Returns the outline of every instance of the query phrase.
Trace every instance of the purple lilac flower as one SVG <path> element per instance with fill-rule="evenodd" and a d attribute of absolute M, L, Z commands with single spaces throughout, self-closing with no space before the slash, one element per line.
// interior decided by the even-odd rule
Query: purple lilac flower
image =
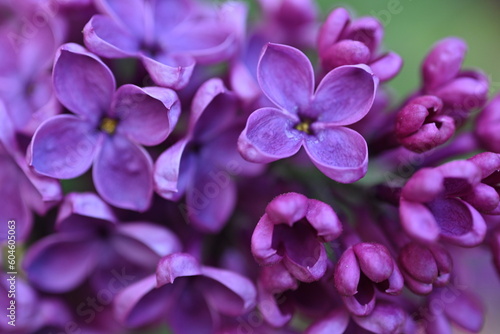
<path fill-rule="evenodd" d="M 170 133 L 177 122 L 180 112 L 180 107 L 176 93 L 166 88 L 152 87 L 141 88 L 128 84 L 122 86 L 115 91 L 115 80 L 110 70 L 101 60 L 77 44 L 65 44 L 59 50 L 56 56 L 53 73 L 54 88 L 60 102 L 76 115 L 63 114 L 46 120 L 37 130 L 33 137 L 30 150 L 30 164 L 38 173 L 61 179 L 69 179 L 82 175 L 92 164 L 94 185 L 103 199 L 117 207 L 143 211 L 149 207 L 153 193 L 152 162 L 148 154 L 139 144 L 151 146 L 161 143 Z"/>
<path fill-rule="evenodd" d="M 485 149 L 493 152 L 500 153 L 500 95 L 497 95 L 488 105 L 478 116 L 476 120 L 475 133 L 478 138 Z"/>
<path fill-rule="evenodd" d="M 341 296 L 347 309 L 353 314 L 359 316 L 365 316 L 371 314 L 374 310 L 376 303 L 375 287 L 391 295 L 396 295 L 400 294 L 403 288 L 403 277 L 396 263 L 385 246 L 380 244 L 372 243 L 358 243 L 345 250 L 336 265 L 334 275 L 335 286 Z"/>
<path fill-rule="evenodd" d="M 253 175 L 261 171 L 261 166 L 243 160 L 237 150 L 236 141 L 243 124 L 237 117 L 237 101 L 234 95 L 228 91 L 220 79 L 214 78 L 201 85 L 192 101 L 187 135 L 160 155 L 155 164 L 154 171 L 155 189 L 162 197 L 172 200 L 178 200 L 186 195 L 186 206 L 181 209 L 188 220 L 193 222 L 194 226 L 202 231 L 213 233 L 220 231 L 229 218 L 234 208 L 236 201 L 236 185 L 232 177 L 238 175 Z"/>
<path fill-rule="evenodd" d="M 465 200 L 471 204 L 478 210 L 483 213 L 493 215 L 500 215 L 500 154 L 489 152 L 484 152 L 467 159 L 476 165 L 481 170 L 481 182 L 474 187 L 471 192 L 464 197 Z"/>
<path fill-rule="evenodd" d="M 400 217 L 403 228 L 413 238 L 425 243 L 434 242 L 440 238 L 461 246 L 475 246 L 483 241 L 486 231 L 486 224 L 480 213 L 466 200 L 467 196 L 473 196 L 474 189 L 481 183 L 481 170 L 472 161 L 458 160 L 447 163 L 435 168 L 423 168 L 414 174 L 402 189 L 400 203 Z"/>
<path fill-rule="evenodd" d="M 440 98 L 443 103 L 443 114 L 449 115 L 454 118 L 457 126 L 462 125 L 464 120 L 474 108 L 480 108 L 486 103 L 489 86 L 488 80 L 484 74 L 479 71 L 462 71 L 461 66 L 467 50 L 467 46 L 465 42 L 458 38 L 450 37 L 442 40 L 436 43 L 423 62 L 422 67 L 422 71 L 423 81 L 420 93 L 427 95 L 434 95 Z"/>
<path fill-rule="evenodd" d="M 42 239 L 30 247 L 24 259 L 23 266 L 31 283 L 41 290 L 56 293 L 62 293 L 72 290 L 89 278 L 97 291 L 108 283 L 113 276 L 114 271 L 123 272 L 127 277 L 132 276 L 134 282 L 145 276 L 148 271 L 155 267 L 161 257 L 180 250 L 180 243 L 175 235 L 168 229 L 146 222 L 139 222 L 119 223 L 110 207 L 96 195 L 92 193 L 72 193 L 67 195 L 60 208 L 56 223 L 57 232 Z"/>
<path fill-rule="evenodd" d="M 320 29 L 318 40 L 318 47 L 319 55 L 322 67 L 327 72 L 339 66 L 348 65 L 365 64 L 369 65 L 375 76 L 382 81 L 386 81 L 391 79 L 399 73 L 403 63 L 402 57 L 392 51 L 381 55 L 378 52 L 383 36 L 383 27 L 379 21 L 372 17 L 364 17 L 350 22 L 350 16 L 346 9 L 342 8 L 337 8 L 330 13 L 325 22 Z"/>
<path fill-rule="evenodd" d="M 452 268 L 452 262 L 451 257 L 447 250 L 438 244 L 434 244 L 426 246 L 411 241 L 400 250 L 399 259 L 400 267 L 404 277 L 406 286 L 413 292 L 417 294 L 427 294 L 431 292 L 434 287 L 442 287 L 448 284 L 450 279 Z"/>
<path fill-rule="evenodd" d="M 356 181 L 366 174 L 368 160 L 366 143 L 362 136 L 345 126 L 360 120 L 369 110 L 373 102 L 377 85 L 377 80 L 366 66 L 344 66 L 333 70 L 325 76 L 314 93 L 314 73 L 310 62 L 302 52 L 292 47 L 269 43 L 265 49 L 259 62 L 258 78 L 261 89 L 278 108 L 262 108 L 255 111 L 249 117 L 245 128 L 238 139 L 239 150 L 243 157 L 249 161 L 260 163 L 267 163 L 295 155 L 303 145 L 314 164 L 327 176 L 339 182 L 348 183 Z"/>
<path fill-rule="evenodd" d="M 442 114 L 443 105 L 441 99 L 435 96 L 426 95 L 414 98 L 407 103 L 397 114 L 395 133 L 400 143 L 406 148 L 417 153 L 421 153 L 432 149 L 446 142 L 455 133 L 455 124 L 453 118 Z"/>
<path fill-rule="evenodd" d="M 31 232 L 33 223 L 33 211 L 41 215 L 46 214 L 49 209 L 62 199 L 62 190 L 58 181 L 47 177 L 38 175 L 28 168 L 23 152 L 17 139 L 14 127 L 8 116 L 1 100 L 0 101 L 0 181 L 1 186 L 0 193 L 0 202 L 3 203 L 0 212 L 0 218 L 3 223 L 0 226 L 0 243 L 7 239 L 8 226 L 7 222 L 11 220 L 15 220 L 16 241 L 25 241 L 29 236 Z"/>
<path fill-rule="evenodd" d="M 281 261 L 294 278 L 304 282 L 311 282 L 319 279 L 324 275 L 327 265 L 327 255 L 322 243 L 334 240 L 342 233 L 342 226 L 332 208 L 326 204 L 317 200 L 309 199 L 299 193 L 288 193 L 279 196 L 272 200 L 267 207 L 265 213 L 257 224 L 253 233 L 251 242 L 252 252 L 257 262 L 262 265 L 271 265 Z"/>
<path fill-rule="evenodd" d="M 119 58 L 134 57 L 140 59 L 142 63 L 155 83 L 162 86 L 178 89 L 186 86 L 192 73 L 195 63 L 216 63 L 227 59 L 235 52 L 235 37 L 232 32 L 231 17 L 233 8 L 231 3 L 224 5 L 219 9 L 205 7 L 195 1 L 187 0 L 154 1 L 142 0 L 135 0 L 126 2 L 111 0 L 97 0 L 96 5 L 105 15 L 95 15 L 87 24 L 84 29 L 85 44 L 92 51 L 101 56 L 109 58 Z"/>
<path fill-rule="evenodd" d="M 256 292 L 254 285 L 246 278 L 231 271 L 202 265 L 192 255 L 185 253 L 176 253 L 163 257 L 160 261 L 155 275 L 148 276 L 142 280 L 131 285 L 122 291 L 117 297 L 114 304 L 116 317 L 125 326 L 133 328 L 159 322 L 165 322 L 177 333 L 182 334 L 201 333 L 214 333 L 220 325 L 220 315 L 237 317 L 252 309 L 255 304 Z"/>

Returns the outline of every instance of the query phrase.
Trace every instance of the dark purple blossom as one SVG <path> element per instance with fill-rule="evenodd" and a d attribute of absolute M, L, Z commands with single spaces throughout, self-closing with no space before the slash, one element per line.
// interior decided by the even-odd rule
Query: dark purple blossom
<path fill-rule="evenodd" d="M 272 200 L 267 207 L 265 213 L 259 221 L 253 233 L 251 245 L 253 254 L 257 262 L 262 265 L 269 265 L 282 262 L 292 276 L 301 281 L 308 282 L 319 280 L 325 273 L 327 266 L 327 255 L 322 243 L 331 241 L 337 238 L 342 232 L 342 226 L 332 208 L 326 204 L 317 200 L 309 199 L 299 193 L 288 193 L 279 196 Z"/>
<path fill-rule="evenodd" d="M 325 76 L 314 93 L 314 73 L 310 62 L 302 52 L 289 46 L 274 44 L 268 44 L 261 57 L 258 69 L 258 78 L 261 88 L 266 95 L 278 108 L 262 108 L 253 112 L 247 120 L 247 124 L 238 141 L 239 149 L 244 158 L 252 162 L 267 163 L 292 156 L 303 146 L 314 164 L 327 176 L 339 182 L 348 183 L 356 181 L 366 174 L 368 159 L 366 142 L 362 136 L 345 126 L 360 120 L 369 110 L 373 102 L 377 85 L 377 80 L 366 66 L 345 66 L 333 70 Z"/>
<path fill-rule="evenodd" d="M 180 113 L 180 107 L 176 93 L 166 88 L 152 87 L 141 88 L 128 84 L 122 86 L 115 91 L 115 80 L 110 70 L 101 60 L 77 44 L 65 44 L 59 50 L 56 56 L 53 73 L 54 89 L 61 103 L 77 115 L 63 114 L 46 120 L 37 130 L 33 137 L 30 150 L 30 163 L 38 173 L 61 179 L 70 179 L 81 175 L 93 166 L 93 180 L 98 193 L 108 202 L 118 207 L 143 211 L 149 207 L 153 191 L 153 164 L 148 154 L 140 145 L 155 145 L 161 143 L 174 128 Z"/>
<path fill-rule="evenodd" d="M 254 285 L 245 277 L 231 271 L 202 265 L 192 255 L 185 253 L 175 253 L 164 257 L 160 261 L 157 268 L 156 275 L 149 276 L 131 285 L 122 291 L 117 297 L 114 304 L 116 317 L 125 326 L 133 328 L 159 322 L 166 322 L 178 334 L 204 333 L 214 333 L 220 325 L 220 315 L 236 317 L 244 314 L 254 307 L 256 298 L 256 291 Z"/>
<path fill-rule="evenodd" d="M 154 166 L 154 177 L 156 190 L 162 197 L 176 201 L 186 195 L 186 205 L 181 208 L 186 218 L 202 231 L 214 233 L 220 231 L 229 218 L 234 208 L 236 200 L 236 184 L 233 178 L 238 175 L 252 175 L 258 173 L 261 169 L 260 165 L 250 163 L 242 159 L 237 150 L 236 141 L 241 130 L 243 123 L 237 116 L 237 101 L 233 93 L 229 92 L 220 79 L 214 78 L 201 85 L 192 101 L 190 116 L 187 135 L 160 155 Z"/>
<path fill-rule="evenodd" d="M 107 15 L 95 15 L 87 24 L 84 29 L 85 44 L 92 51 L 101 56 L 109 58 L 119 58 L 134 57 L 140 59 L 154 82 L 161 86 L 179 89 L 186 86 L 192 73 L 195 63 L 216 63 L 227 59 L 235 52 L 236 38 L 233 34 L 232 18 L 233 4 L 229 2 L 218 9 L 211 8 L 190 0 L 175 0 L 163 1 L 135 0 L 126 2 L 113 0 L 97 0 L 97 7 Z"/>
<path fill-rule="evenodd" d="M 383 38 L 383 27 L 379 21 L 372 17 L 366 17 L 360 18 L 351 22 L 349 14 L 345 8 L 337 8 L 330 13 L 320 30 L 318 40 L 318 47 L 319 55 L 322 67 L 327 72 L 339 66 L 348 65 L 365 64 L 369 65 L 375 76 L 382 81 L 386 81 L 396 76 L 402 67 L 403 61 L 399 55 L 393 52 L 389 52 L 384 54 L 379 54 L 378 50 Z"/>
<path fill-rule="evenodd" d="M 68 194 L 60 208 L 56 223 L 57 232 L 41 239 L 30 248 L 25 257 L 23 266 L 31 283 L 41 290 L 57 293 L 67 292 L 82 284 L 86 279 L 90 278 L 94 287 L 97 291 L 113 277 L 114 270 L 133 277 L 133 282 L 145 276 L 148 271 L 155 267 L 161 257 L 180 250 L 180 243 L 175 235 L 169 229 L 146 222 L 119 223 L 110 207 L 93 193 Z"/>
<path fill-rule="evenodd" d="M 403 288 L 403 277 L 399 269 L 397 264 L 385 246 L 377 243 L 358 243 L 353 246 L 348 248 L 341 256 L 336 265 L 334 275 L 335 286 L 342 298 L 346 307 L 352 314 L 360 316 L 365 316 L 370 314 L 374 311 L 376 303 L 375 287 L 391 295 L 396 295 L 400 294 Z"/>

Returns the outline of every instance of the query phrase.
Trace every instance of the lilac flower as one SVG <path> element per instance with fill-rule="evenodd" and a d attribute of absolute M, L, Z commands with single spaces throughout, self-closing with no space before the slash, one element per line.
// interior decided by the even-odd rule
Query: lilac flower
<path fill-rule="evenodd" d="M 462 125 L 463 121 L 472 109 L 482 107 L 487 100 L 488 88 L 488 80 L 484 74 L 478 71 L 461 71 L 461 66 L 467 50 L 467 46 L 465 42 L 458 38 L 450 37 L 442 40 L 436 43 L 423 62 L 422 67 L 423 84 L 420 93 L 427 95 L 434 95 L 440 98 L 443 103 L 443 114 L 449 115 L 455 119 L 457 126 Z"/>
<path fill-rule="evenodd" d="M 335 286 L 341 296 L 347 309 L 353 314 L 359 316 L 365 316 L 371 314 L 374 310 L 376 303 L 375 287 L 391 295 L 396 295 L 400 294 L 403 288 L 403 277 L 396 263 L 385 246 L 381 244 L 373 243 L 358 243 L 350 247 L 342 254 L 335 267 L 334 278 Z"/>
<path fill-rule="evenodd" d="M 192 255 L 185 253 L 176 253 L 163 257 L 160 261 L 155 275 L 148 276 L 142 280 L 131 285 L 118 294 L 114 303 L 116 317 L 125 326 L 135 328 L 162 321 L 166 321 L 171 329 L 177 334 L 206 333 L 215 333 L 220 324 L 219 316 L 224 315 L 237 317 L 251 310 L 255 306 L 256 291 L 251 281 L 244 277 L 231 271 L 202 265 Z"/>
<path fill-rule="evenodd" d="M 364 17 L 351 22 L 349 14 L 345 8 L 338 8 L 330 13 L 320 30 L 318 40 L 318 48 L 321 65 L 326 72 L 343 65 L 368 64 L 376 77 L 382 81 L 386 81 L 391 79 L 399 73 L 403 63 L 402 59 L 398 54 L 391 52 L 379 55 L 377 50 L 382 40 L 384 31 L 380 22 L 376 19 L 372 17 Z"/>
<path fill-rule="evenodd" d="M 61 179 L 70 179 L 81 175 L 93 165 L 93 180 L 98 193 L 109 203 L 121 208 L 143 211 L 149 207 L 153 191 L 152 172 L 152 161 L 146 151 L 139 145 L 155 145 L 161 143 L 169 135 L 176 123 L 180 113 L 180 106 L 175 92 L 165 88 L 152 87 L 140 88 L 131 84 L 124 85 L 115 91 L 115 80 L 111 72 L 101 60 L 77 44 L 65 44 L 59 50 L 56 56 L 53 73 L 54 89 L 61 103 L 77 115 L 64 114 L 48 119 L 37 130 L 33 137 L 30 150 L 30 163 L 38 173 Z"/>
<path fill-rule="evenodd" d="M 452 266 L 452 261 L 450 255 L 445 248 L 437 244 L 426 246 L 411 241 L 400 250 L 399 259 L 400 266 L 404 277 L 406 286 L 413 292 L 417 294 L 428 294 L 432 291 L 433 287 L 442 287 L 449 283 Z"/>
<path fill-rule="evenodd" d="M 0 64 L 0 97 L 3 101 L 16 130 L 30 136 L 44 120 L 60 112 L 60 106 L 55 97 L 52 86 L 50 69 L 55 51 L 60 39 L 47 23 L 41 27 L 36 27 L 29 21 L 20 20 L 20 17 L 14 16 L 14 23 L 0 28 L 0 53 L 2 57 Z M 17 3 L 10 9 L 20 11 L 19 16 L 32 17 L 39 8 L 32 3 L 29 9 L 16 7 L 29 7 L 24 4 L 18 5 Z"/>
<path fill-rule="evenodd" d="M 13 124 L 8 117 L 5 109 L 0 99 L 0 182 L 1 186 L 0 191 L 0 201 L 2 204 L 2 210 L 0 210 L 0 218 L 3 223 L 0 226 L 0 243 L 7 240 L 9 221 L 14 219 L 15 225 L 16 240 L 19 242 L 25 241 L 31 233 L 33 221 L 33 210 L 40 215 L 46 214 L 49 209 L 62 199 L 62 190 L 58 181 L 44 176 L 39 175 L 30 170 L 26 162 L 24 154 L 17 139 Z"/>
<path fill-rule="evenodd" d="M 186 136 L 160 155 L 155 164 L 154 171 L 155 189 L 162 197 L 172 200 L 179 200 L 182 196 L 186 195 L 186 207 L 181 209 L 189 221 L 201 231 L 213 233 L 220 231 L 231 215 L 236 202 L 236 185 L 232 177 L 239 175 L 253 175 L 261 171 L 261 166 L 243 160 L 237 150 L 236 141 L 243 124 L 237 117 L 237 101 L 234 95 L 228 91 L 220 79 L 214 78 L 201 85 L 192 101 L 188 132 Z"/>
<path fill-rule="evenodd" d="M 30 247 L 25 257 L 23 264 L 29 281 L 39 289 L 50 292 L 61 293 L 73 290 L 89 277 L 95 289 L 100 290 L 113 276 L 113 272 L 117 271 L 135 281 L 145 276 L 148 271 L 155 267 L 160 257 L 180 250 L 180 244 L 175 235 L 168 229 L 145 222 L 133 222 L 121 224 L 117 220 L 109 206 L 93 193 L 70 193 L 65 199 L 60 208 L 56 223 L 57 233 L 52 234 L 40 240 Z"/>
<path fill-rule="evenodd" d="M 262 265 L 271 265 L 281 261 L 294 278 L 304 282 L 311 282 L 320 279 L 325 273 L 327 266 L 327 255 L 322 243 L 331 241 L 337 238 L 342 232 L 342 226 L 335 213 L 330 206 L 317 200 L 307 198 L 303 195 L 296 193 L 287 193 L 277 197 L 269 203 L 264 214 L 257 224 L 253 233 L 251 242 L 252 252 L 257 262 Z"/>
<path fill-rule="evenodd" d="M 478 116 L 476 120 L 476 125 L 474 129 L 476 135 L 485 149 L 493 152 L 500 153 L 500 95 L 497 95 L 488 105 Z"/>
<path fill-rule="evenodd" d="M 472 196 L 472 192 L 479 184 L 481 180 L 481 171 L 473 162 L 456 160 L 434 168 L 424 168 L 416 172 L 408 181 L 402 190 L 399 211 L 401 224 L 410 237 L 425 243 L 435 242 L 440 238 L 461 246 L 468 247 L 478 245 L 484 239 L 486 231 L 486 224 L 480 213 L 470 204 L 465 201 L 466 196 Z"/>
<path fill-rule="evenodd" d="M 395 133 L 400 143 L 406 148 L 415 152 L 420 153 L 430 150 L 446 142 L 455 133 L 455 126 L 453 118 L 446 115 L 442 115 L 442 101 L 438 97 L 432 96 L 420 96 L 411 100 L 399 111 L 397 116 Z"/>
<path fill-rule="evenodd" d="M 154 1 L 142 0 L 136 0 L 127 2 L 108 0 L 98 0 L 97 5 L 106 15 L 95 15 L 87 24 L 84 29 L 85 44 L 92 51 L 101 56 L 109 58 L 119 58 L 134 57 L 140 59 L 155 83 L 162 86 L 178 89 L 186 86 L 192 73 L 195 63 L 216 63 L 227 59 L 235 52 L 235 38 L 232 32 L 231 17 L 233 8 L 231 3 L 222 6 L 220 10 L 205 8 L 193 1 L 187 0 Z"/>
<path fill-rule="evenodd" d="M 467 201 L 479 211 L 486 214 L 495 215 L 500 215 L 500 154 L 489 152 L 484 152 L 467 159 L 476 165 L 481 170 L 481 182 L 474 187 L 471 192 L 464 196 L 463 199 Z"/>
<path fill-rule="evenodd" d="M 314 76 L 311 64 L 305 55 L 297 49 L 284 45 L 268 44 L 261 57 L 258 69 L 259 84 L 266 95 L 278 108 L 262 108 L 255 111 L 249 117 L 245 128 L 238 141 L 239 150 L 245 159 L 252 162 L 267 163 L 295 155 L 303 145 L 314 164 L 327 176 L 339 182 L 348 183 L 356 181 L 366 174 L 368 160 L 366 143 L 362 136 L 345 126 L 360 120 L 369 110 L 373 102 L 377 85 L 377 81 L 366 66 L 344 66 L 331 71 L 321 82 L 313 95 Z"/>

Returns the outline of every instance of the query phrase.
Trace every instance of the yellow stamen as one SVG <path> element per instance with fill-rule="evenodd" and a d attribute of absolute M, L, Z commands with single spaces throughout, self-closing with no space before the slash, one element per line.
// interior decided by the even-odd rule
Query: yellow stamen
<path fill-rule="evenodd" d="M 300 131 L 304 132 L 308 134 L 311 132 L 309 132 L 310 122 L 308 121 L 304 121 L 300 123 L 294 128 Z"/>
<path fill-rule="evenodd" d="M 109 134 L 113 134 L 115 132 L 117 124 L 117 121 L 114 119 L 109 118 L 105 117 L 101 122 L 101 127 L 100 125 L 101 130 Z"/>

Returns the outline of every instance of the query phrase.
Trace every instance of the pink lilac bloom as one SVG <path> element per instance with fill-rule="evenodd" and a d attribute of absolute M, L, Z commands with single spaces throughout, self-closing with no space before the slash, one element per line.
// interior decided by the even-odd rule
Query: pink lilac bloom
<path fill-rule="evenodd" d="M 142 63 L 155 83 L 162 86 L 178 89 L 185 87 L 188 83 L 196 63 L 208 64 L 220 62 L 229 58 L 236 50 L 236 37 L 233 33 L 231 17 L 233 9 L 231 3 L 224 5 L 220 8 L 213 8 L 191 0 L 177 0 L 163 1 L 135 0 L 126 2 L 113 0 L 98 0 L 95 5 L 105 14 L 99 14 L 92 17 L 83 30 L 86 46 L 95 53 L 105 58 L 124 58 L 131 57 L 138 58 Z"/>
<path fill-rule="evenodd" d="M 152 146 L 160 143 L 166 139 L 177 122 L 180 112 L 180 107 L 176 93 L 168 88 L 151 87 L 141 88 L 134 85 L 126 84 L 115 90 L 115 80 L 110 70 L 100 59 L 77 44 L 65 44 L 59 50 L 56 56 L 53 72 L 54 89 L 60 102 L 76 115 L 66 114 L 55 116 L 45 121 L 34 134 L 30 148 L 30 164 L 38 173 L 60 179 L 70 179 L 82 175 L 93 165 L 92 175 L 97 192 L 108 202 L 118 207 L 142 211 L 146 210 L 150 205 L 153 192 L 153 164 L 150 157 L 141 145 Z"/>
<path fill-rule="evenodd" d="M 373 102 L 378 81 L 365 65 L 351 66 L 343 66 L 333 70 L 325 76 L 314 93 L 314 75 L 311 63 L 302 52 L 289 46 L 269 43 L 265 48 L 260 59 L 258 69 L 258 78 L 260 86 L 264 93 L 276 106 L 258 109 L 249 116 L 246 126 L 238 140 L 239 150 L 243 157 L 249 161 L 259 163 L 267 163 L 292 156 L 303 146 L 314 164 L 327 176 L 338 182 L 349 183 L 356 181 L 363 177 L 367 171 L 368 157 L 367 145 L 363 137 L 345 126 L 360 120 L 369 110 Z"/>

